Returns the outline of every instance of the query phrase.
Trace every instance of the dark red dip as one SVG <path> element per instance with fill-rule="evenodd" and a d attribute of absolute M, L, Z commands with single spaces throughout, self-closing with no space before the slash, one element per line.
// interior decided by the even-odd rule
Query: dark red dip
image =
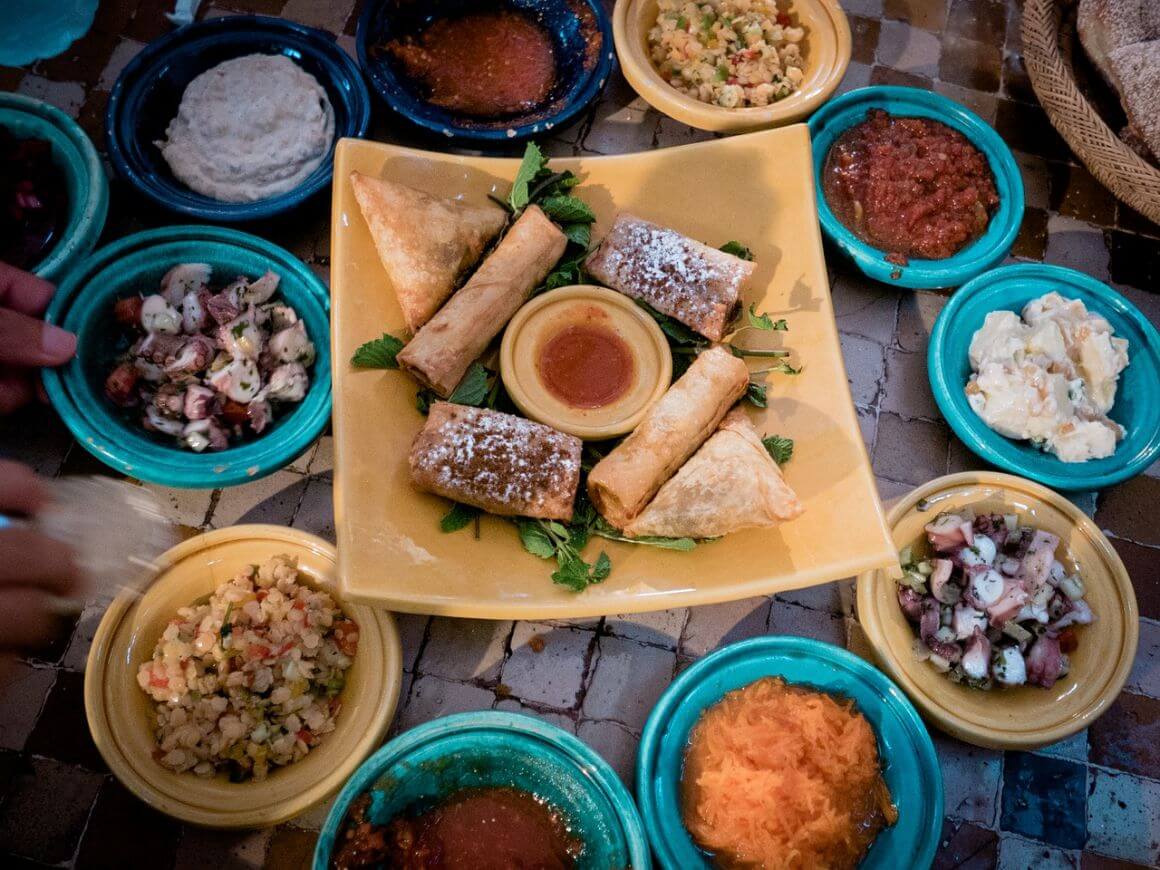
<path fill-rule="evenodd" d="M 68 199 L 64 179 L 60 170 L 53 161 L 51 142 L 36 138 L 18 139 L 7 129 L 0 127 L 0 261 L 28 270 L 39 264 L 59 239 L 67 220 Z"/>
<path fill-rule="evenodd" d="M 881 110 L 870 110 L 867 120 L 842 133 L 828 152 L 823 172 L 823 193 L 834 215 L 861 240 L 888 252 L 887 261 L 906 266 L 909 256 L 935 260 L 950 257 L 982 234 L 1000 201 L 986 157 L 961 134 L 945 125 L 931 119 L 895 117 Z"/>
<path fill-rule="evenodd" d="M 399 817 L 384 826 L 374 825 L 365 818 L 371 797 L 365 795 L 353 802 L 345 828 L 338 838 L 337 850 L 332 860 L 332 870 L 379 867 L 397 870 L 508 870 L 512 868 L 535 868 L 539 870 L 569 870 L 576 865 L 585 845 L 570 833 L 561 815 L 531 794 L 508 787 L 464 789 L 424 813 Z"/>
<path fill-rule="evenodd" d="M 417 36 L 391 41 L 384 48 L 401 63 L 408 76 L 421 82 L 429 89 L 429 102 L 455 112 L 484 118 L 521 113 L 536 107 L 547 99 L 555 83 L 556 63 L 552 40 L 546 30 L 526 16 L 507 8 L 438 20 Z"/>
<path fill-rule="evenodd" d="M 537 368 L 540 379 L 549 393 L 568 406 L 581 409 L 605 407 L 623 396 L 632 384 L 634 369 L 633 353 L 623 338 L 610 328 L 591 319 L 570 324 L 548 339 L 539 350 Z"/>

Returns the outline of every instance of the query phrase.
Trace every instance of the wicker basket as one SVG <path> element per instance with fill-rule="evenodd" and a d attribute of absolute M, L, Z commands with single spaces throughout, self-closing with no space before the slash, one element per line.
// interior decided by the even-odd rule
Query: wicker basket
<path fill-rule="evenodd" d="M 1160 225 L 1160 170 L 1145 161 L 1118 138 L 1079 90 L 1071 65 L 1066 61 L 1060 48 L 1060 29 L 1061 13 L 1057 0 L 1026 0 L 1023 11 L 1022 38 L 1025 64 L 1035 92 L 1053 125 L 1093 175 L 1117 197 L 1156 223 Z"/>

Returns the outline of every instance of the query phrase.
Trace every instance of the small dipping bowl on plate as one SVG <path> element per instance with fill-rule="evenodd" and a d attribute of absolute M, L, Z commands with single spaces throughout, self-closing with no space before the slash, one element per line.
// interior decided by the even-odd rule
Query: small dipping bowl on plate
<path fill-rule="evenodd" d="M 370 96 L 357 65 L 327 32 L 279 19 L 262 16 L 226 16 L 188 24 L 150 43 L 126 65 L 110 94 L 106 115 L 109 158 L 117 172 L 152 202 L 165 209 L 208 221 L 239 222 L 263 219 L 291 210 L 329 186 L 332 177 L 334 145 L 340 138 L 365 136 L 370 120 Z M 294 189 L 252 202 L 224 202 L 194 191 L 176 178 L 155 142 L 165 139 L 166 129 L 176 115 L 187 86 L 199 75 L 228 60 L 252 54 L 284 55 L 316 80 L 325 91 L 334 113 L 334 142 L 319 166 Z"/>
<path fill-rule="evenodd" d="M 132 792 L 155 809 L 185 822 L 215 828 L 263 827 L 278 824 L 333 794 L 382 739 L 394 714 L 402 679 L 402 651 L 392 616 L 385 611 L 338 600 L 334 582 L 336 553 L 332 544 L 301 531 L 266 525 L 240 525 L 203 534 L 181 543 L 158 559 L 158 575 L 143 594 L 128 590 L 113 601 L 99 625 L 87 660 L 84 690 L 85 710 L 92 736 L 109 769 Z M 206 597 L 241 570 L 281 554 L 297 557 L 300 582 L 326 589 L 359 627 L 359 643 L 339 698 L 342 704 L 334 726 L 303 759 L 272 770 L 264 781 L 230 782 L 225 773 L 210 777 L 167 769 L 154 759 L 153 702 L 137 685 L 138 666 L 150 660 L 157 641 L 178 610 Z"/>
<path fill-rule="evenodd" d="M 483 711 L 444 716 L 413 728 L 390 741 L 365 762 L 343 788 L 330 811 L 316 844 L 313 870 L 329 870 L 353 801 L 371 791 L 382 804 L 376 808 L 386 822 L 401 814 L 424 810 L 463 789 L 505 787 L 530 793 L 560 813 L 571 826 L 570 833 L 584 842 L 585 848 L 577 864 L 579 870 L 608 870 L 612 868 L 646 868 L 651 866 L 647 842 L 637 809 L 627 789 L 606 761 L 577 738 L 554 725 L 524 715 L 499 711 Z"/>
<path fill-rule="evenodd" d="M 18 94 L 0 92 L 0 127 L 17 139 L 41 139 L 51 144 L 52 163 L 61 174 L 67 203 L 60 230 L 39 255 L 39 261 L 28 266 L 34 274 L 56 283 L 76 263 L 91 252 L 104 228 L 109 202 L 109 188 L 102 161 L 91 141 L 79 125 L 60 110 L 42 101 Z"/>
<path fill-rule="evenodd" d="M 1021 526 L 1033 526 L 1058 536 L 1062 542 L 1055 554 L 1069 572 L 1077 568 L 1096 621 L 1078 628 L 1078 648 L 1070 654 L 1071 670 L 1049 689 L 1029 685 L 983 691 L 954 681 L 914 655 L 915 632 L 899 605 L 895 568 L 865 572 L 857 578 L 857 614 L 878 660 L 929 721 L 952 736 L 978 746 L 1009 750 L 1030 750 L 1060 741 L 1091 725 L 1116 699 L 1131 669 L 1138 644 L 1138 612 L 1132 584 L 1119 556 L 1095 523 L 1067 499 L 1041 485 L 1014 476 L 992 472 L 966 472 L 937 478 L 908 493 L 890 510 L 886 519 L 897 549 L 925 544 L 924 527 L 942 512 L 972 507 L 977 513 L 1015 514 Z"/>
<path fill-rule="evenodd" d="M 1160 457 L 1160 334 L 1147 318 L 1122 295 L 1090 276 L 1068 268 L 1045 264 L 1016 264 L 992 270 L 967 283 L 952 296 L 933 326 L 928 352 L 928 376 L 937 405 L 955 433 L 977 456 L 999 467 L 1060 490 L 1098 490 L 1123 481 L 1143 471 Z M 1120 375 L 1111 417 L 1127 431 L 1110 457 L 1067 463 L 1027 442 L 1011 439 L 990 428 L 969 404 L 964 389 L 971 375 L 969 348 L 974 335 L 991 311 L 1004 310 L 1020 313 L 1026 303 L 1051 291 L 1083 302 L 1090 312 L 1106 318 L 1117 336 L 1128 340 L 1129 364 Z"/>
<path fill-rule="evenodd" d="M 784 98 L 763 107 L 728 108 L 699 100 L 674 88 L 660 74 L 650 57 L 649 32 L 657 24 L 658 0 L 618 0 L 613 13 L 613 29 L 617 54 L 625 77 L 636 92 L 660 112 L 698 129 L 726 133 L 737 133 L 783 125 L 802 120 L 826 101 L 841 82 L 851 58 L 851 34 L 847 17 L 836 0 L 792 0 L 788 10 L 806 30 L 804 45 L 804 78 L 797 89 Z"/>
<path fill-rule="evenodd" d="M 929 866 L 939 842 L 943 819 L 943 781 L 931 738 L 913 706 L 893 683 L 874 667 L 846 650 L 810 638 L 767 636 L 728 645 L 689 667 L 665 690 L 646 722 L 637 756 L 636 777 L 638 801 L 658 865 L 666 870 L 688 870 L 713 866 L 683 825 L 680 796 L 684 757 L 692 729 L 704 712 L 729 693 L 765 677 L 781 677 L 785 682 L 851 699 L 876 734 L 882 774 L 899 815 L 897 823 L 880 831 L 860 864 L 861 869 Z"/>
<path fill-rule="evenodd" d="M 202 226 L 175 226 L 140 232 L 100 249 L 72 270 L 58 289 L 46 313 L 46 320 L 78 334 L 77 357 L 60 368 L 45 370 L 43 378 L 50 400 L 78 442 L 101 461 L 128 476 L 165 486 L 203 488 L 227 486 L 260 478 L 281 468 L 302 453 L 319 436 L 330 419 L 331 381 L 329 345 L 329 294 L 324 284 L 297 257 L 265 240 L 231 229 Z M 156 293 L 162 275 L 179 263 L 208 263 L 217 287 L 241 274 L 253 279 L 272 269 L 282 277 L 276 295 L 296 310 L 316 351 L 316 360 L 308 370 L 311 382 L 303 401 L 285 406 L 269 428 L 221 451 L 195 452 L 177 447 L 172 437 L 154 435 L 142 429 L 138 414 L 126 414 L 106 397 L 103 386 L 120 352 L 124 329 L 114 318 L 113 307 L 116 300 L 142 293 Z"/>
<path fill-rule="evenodd" d="M 654 319 L 628 297 L 609 289 L 592 285 L 574 285 L 541 294 L 522 307 L 507 326 L 500 348 L 500 372 L 507 391 L 520 410 L 530 418 L 586 440 L 599 440 L 629 433 L 670 386 L 672 376 L 672 355 L 666 338 Z"/>
<path fill-rule="evenodd" d="M 812 141 L 817 209 L 822 230 L 868 277 L 892 285 L 914 289 L 957 287 L 998 264 L 1007 256 L 1018 233 L 1024 210 L 1024 190 L 1021 175 L 1010 149 L 991 126 L 960 104 L 927 90 L 895 86 L 872 86 L 851 91 L 829 102 L 811 117 L 808 124 Z M 927 118 L 959 132 L 987 158 L 1000 202 L 982 234 L 949 257 L 936 260 L 913 258 L 904 266 L 887 261 L 888 252 L 863 241 L 835 215 L 824 193 L 824 170 L 830 150 L 843 133 L 867 120 L 870 110 L 882 110 L 895 117 Z"/>
<path fill-rule="evenodd" d="M 496 0 L 474 4 L 456 0 L 421 3 L 396 3 L 389 0 L 368 0 L 360 18 L 356 37 L 359 62 L 379 96 L 397 113 L 419 127 L 458 142 L 497 146 L 547 133 L 574 120 L 600 93 L 612 69 L 613 45 L 610 21 L 599 0 Z M 418 49 L 425 33 L 447 37 L 432 27 L 447 27 L 466 15 L 496 13 L 518 16 L 518 28 L 530 23 L 546 40 L 532 38 L 529 46 L 543 49 L 540 67 L 552 67 L 550 74 L 529 87 L 527 99 L 514 100 L 508 108 L 489 108 L 475 103 L 482 96 L 474 92 L 438 95 L 436 88 L 408 71 L 397 51 L 386 48 L 391 45 Z M 517 69 L 530 70 L 533 57 L 521 57 L 513 69 L 504 58 L 495 59 L 507 80 Z M 442 54 L 423 49 L 415 53 L 432 65 Z M 472 43 L 460 48 L 472 53 L 471 64 L 477 64 L 478 33 Z M 490 77 L 485 73 L 478 79 L 485 84 Z"/>

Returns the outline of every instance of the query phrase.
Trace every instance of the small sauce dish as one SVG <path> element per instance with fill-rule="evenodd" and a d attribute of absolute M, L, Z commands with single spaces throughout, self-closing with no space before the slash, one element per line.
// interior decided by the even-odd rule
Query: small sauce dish
<path fill-rule="evenodd" d="M 990 125 L 968 109 L 941 95 L 915 88 L 892 86 L 874 86 L 854 90 L 829 102 L 811 117 L 808 124 L 812 142 L 818 218 L 825 235 L 845 253 L 866 276 L 884 283 L 912 289 L 955 288 L 998 264 L 1008 255 L 1020 228 L 1024 209 L 1024 190 L 1021 175 L 1010 149 Z M 836 140 L 847 130 L 865 121 L 871 109 L 880 109 L 895 117 L 929 118 L 959 132 L 987 158 L 1000 201 L 983 234 L 948 258 L 935 260 L 913 258 L 903 267 L 887 260 L 888 253 L 863 241 L 837 218 L 823 192 L 823 175 L 827 156 Z"/>
<path fill-rule="evenodd" d="M 653 319 L 629 298 L 610 289 L 589 285 L 577 285 L 558 289 L 536 297 L 519 310 L 506 329 L 500 349 L 500 371 L 506 389 L 519 409 L 530 418 L 587 440 L 611 438 L 631 431 L 671 384 L 673 357 L 663 333 Z"/>
<path fill-rule="evenodd" d="M 398 114 L 420 128 L 453 140 L 498 146 L 542 134 L 571 122 L 596 98 L 610 74 L 614 53 L 609 15 L 598 0 L 500 0 L 472 4 L 456 0 L 422 3 L 398 3 L 387 0 L 367 1 L 359 21 L 357 37 L 358 61 L 378 95 Z M 480 26 L 505 18 L 510 26 L 515 15 L 532 25 L 550 40 L 554 73 L 546 93 L 540 93 L 526 106 L 492 114 L 461 111 L 438 104 L 431 83 L 409 73 L 404 54 L 429 65 L 448 61 L 441 50 L 460 55 L 461 61 L 485 44 L 494 47 L 500 34 L 482 35 L 472 46 L 424 45 L 424 36 L 451 40 L 458 19 L 477 15 L 474 24 Z M 515 61 L 502 55 L 489 61 L 503 68 L 493 91 L 530 72 L 528 68 L 536 59 L 524 56 Z M 475 59 L 480 81 L 466 84 L 462 94 L 454 95 L 466 104 L 489 90 L 477 86 L 498 73 L 478 66 L 484 59 Z M 520 44 L 529 49 L 528 40 L 520 39 Z"/>

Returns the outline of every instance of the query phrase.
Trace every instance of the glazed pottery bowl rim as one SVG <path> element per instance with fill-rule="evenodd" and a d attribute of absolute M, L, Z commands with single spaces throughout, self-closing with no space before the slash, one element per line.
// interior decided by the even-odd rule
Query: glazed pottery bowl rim
<path fill-rule="evenodd" d="M 75 202 L 70 195 L 68 221 L 63 234 L 50 248 L 45 256 L 32 269 L 33 274 L 53 282 L 59 281 L 80 260 L 91 252 L 104 228 L 109 205 L 109 185 L 100 156 L 91 140 L 78 123 L 58 108 L 40 99 L 17 93 L 0 92 L 0 114 L 11 112 L 25 116 L 29 125 L 53 143 L 54 151 L 61 151 L 69 164 L 66 174 L 75 176 L 79 180 L 78 188 L 83 191 L 83 198 Z"/>
<path fill-rule="evenodd" d="M 981 471 L 944 475 L 912 489 L 889 510 L 886 521 L 892 532 L 921 499 L 967 487 L 980 493 L 1015 491 L 1061 513 L 1091 541 L 1107 569 L 1107 577 L 1123 604 L 1122 615 L 1126 630 L 1118 648 L 1119 659 L 1101 691 L 1083 711 L 1053 723 L 1029 728 L 1002 730 L 995 721 L 985 725 L 970 722 L 955 710 L 952 691 L 961 688 L 944 679 L 937 684 L 946 698 L 933 698 L 915 682 L 910 673 L 930 666 L 913 658 L 909 649 L 898 651 L 892 646 L 879 613 L 882 607 L 896 607 L 895 581 L 886 575 L 888 568 L 864 572 L 857 577 L 856 592 L 858 619 L 869 641 L 876 661 L 928 720 L 942 730 L 963 741 L 986 748 L 1025 751 L 1058 742 L 1086 728 L 1113 703 L 1126 682 L 1138 647 L 1139 615 L 1132 583 L 1117 553 L 1095 522 L 1065 497 L 1034 481 L 1001 472 Z M 987 692 L 996 708 L 1003 703 L 1002 691 Z"/>
<path fill-rule="evenodd" d="M 956 435 L 980 458 L 1008 472 L 1063 491 L 1100 490 L 1138 475 L 1160 457 L 1160 332 L 1130 300 L 1096 278 L 1068 267 L 1042 263 L 1015 263 L 987 271 L 958 289 L 939 314 L 932 329 L 927 355 L 928 378 L 937 406 Z M 1096 313 L 1129 322 L 1146 339 L 1143 347 L 1129 347 L 1129 366 L 1126 372 L 1133 377 L 1142 367 L 1153 375 L 1144 382 L 1156 384 L 1149 395 L 1137 397 L 1135 419 L 1122 418 L 1124 403 L 1113 406 L 1111 416 L 1127 425 L 1130 443 L 1141 443 L 1134 455 L 1129 454 L 1123 441 L 1110 458 L 1067 464 L 1053 455 L 1008 438 L 989 428 L 961 396 L 965 382 L 960 376 L 963 360 L 952 359 L 947 347 L 956 328 L 971 329 L 959 321 L 976 313 L 969 309 L 983 295 L 995 293 L 999 287 L 1017 282 L 1042 284 L 1041 293 L 1057 290 L 1065 297 L 1078 292 L 1099 304 L 1087 306 Z M 1138 417 L 1151 411 L 1152 428 L 1139 428 L 1146 424 Z M 996 310 L 1012 310 L 1004 300 Z"/>
<path fill-rule="evenodd" d="M 848 17 L 836 0 L 808 0 L 831 24 L 826 37 L 827 44 L 833 43 L 834 57 L 831 63 L 816 69 L 812 75 L 803 80 L 803 86 L 813 86 L 817 89 L 807 97 L 803 97 L 804 87 L 781 100 L 764 107 L 727 108 L 700 101 L 675 89 L 660 77 L 643 47 L 629 37 L 630 14 L 637 23 L 644 14 L 645 0 L 617 0 L 613 14 L 613 30 L 618 58 L 624 75 L 635 92 L 658 111 L 692 127 L 715 132 L 738 133 L 794 123 L 814 112 L 829 99 L 840 84 L 851 60 L 852 40 Z M 636 23 L 646 34 L 649 28 Z"/>
<path fill-rule="evenodd" d="M 814 182 L 819 222 L 826 237 L 845 253 L 866 276 L 889 285 L 914 289 L 958 287 L 998 264 L 1007 256 L 1018 234 L 1025 209 L 1025 194 L 1021 173 L 1011 150 L 991 125 L 968 108 L 940 94 L 918 88 L 888 85 L 869 85 L 848 92 L 826 103 L 808 122 L 814 149 Z M 823 166 L 834 139 L 864 119 L 867 111 L 877 108 L 906 117 L 918 116 L 938 121 L 963 134 L 987 159 L 1001 200 L 984 233 L 947 259 L 935 260 L 912 259 L 906 267 L 886 262 L 887 252 L 862 241 L 834 215 L 823 192 Z"/>
<path fill-rule="evenodd" d="M 387 63 L 371 59 L 369 48 L 371 23 L 386 0 L 367 0 L 360 15 L 356 35 L 356 47 L 359 65 L 380 100 L 393 111 L 417 127 L 453 142 L 458 140 L 482 147 L 500 147 L 520 142 L 539 134 L 548 135 L 553 129 L 570 123 L 597 99 L 612 71 L 615 52 L 611 18 L 599 0 L 580 0 L 593 14 L 602 40 L 600 54 L 592 68 L 581 75 L 573 86 L 571 97 L 552 114 L 521 121 L 518 115 L 507 126 L 483 127 L 432 117 L 431 104 L 419 96 Z M 560 5 L 567 5 L 567 0 L 549 0 Z"/>
<path fill-rule="evenodd" d="M 609 764 L 594 750 L 574 735 L 546 721 L 521 713 L 497 710 L 482 710 L 445 715 L 419 724 L 393 738 L 364 760 L 342 788 L 330 809 L 317 841 L 313 859 L 313 870 L 329 870 L 330 851 L 353 800 L 367 791 L 383 771 L 423 748 L 439 744 L 447 738 L 459 738 L 472 732 L 506 731 L 521 735 L 545 744 L 568 759 L 575 770 L 584 772 L 616 811 L 633 867 L 651 867 L 647 835 L 637 807 L 629 791 Z"/>
<path fill-rule="evenodd" d="M 911 701 L 889 677 L 868 661 L 841 647 L 813 638 L 790 635 L 761 635 L 721 647 L 689 666 L 665 689 L 650 713 L 643 730 L 635 768 L 636 786 L 641 813 L 659 866 L 669 869 L 682 866 L 673 854 L 663 830 L 667 826 L 677 825 L 687 834 L 682 818 L 672 819 L 659 804 L 653 782 L 680 776 L 680 770 L 657 771 L 659 757 L 669 737 L 668 727 L 678 710 L 688 705 L 699 706 L 701 712 L 717 701 L 700 704 L 700 700 L 692 698 L 700 685 L 711 680 L 716 672 L 725 671 L 740 661 L 773 662 L 782 657 L 796 655 L 804 659 L 831 664 L 844 670 L 848 682 L 858 682 L 876 691 L 893 722 L 915 741 L 909 744 L 916 766 L 930 779 L 933 795 L 920 830 L 923 840 L 923 854 L 915 866 L 924 865 L 934 857 L 943 821 L 942 773 L 930 734 Z M 790 685 L 814 685 L 809 679 L 787 680 Z M 880 727 L 871 722 L 876 738 L 881 741 Z"/>
<path fill-rule="evenodd" d="M 499 356 L 500 375 L 511 398 L 525 416 L 586 440 L 596 440 L 619 436 L 631 431 L 667 390 L 672 381 L 672 352 L 664 334 L 655 320 L 629 297 L 598 284 L 587 283 L 562 286 L 537 295 L 523 305 L 504 329 Z M 587 424 L 553 419 L 554 415 L 528 394 L 523 385 L 525 377 L 530 378 L 535 367 L 534 361 L 516 362 L 515 356 L 525 328 L 539 317 L 545 308 L 560 302 L 585 300 L 609 308 L 617 308 L 627 313 L 650 339 L 658 365 L 654 385 L 648 396 L 633 413 L 616 422 L 605 424 Z M 633 350 L 638 354 L 645 356 L 644 350 Z M 526 364 L 528 371 L 520 375 Z"/>
<path fill-rule="evenodd" d="M 81 354 L 60 368 L 43 370 L 42 379 L 51 402 L 77 441 L 92 454 L 120 472 L 152 483 L 185 488 L 216 488 L 255 480 L 278 470 L 302 453 L 322 432 L 330 418 L 332 404 L 329 329 L 311 330 L 310 338 L 318 351 L 306 397 L 278 420 L 272 430 L 220 452 L 200 454 L 156 442 L 145 448 L 132 442 L 139 433 L 110 409 L 79 400 L 86 372 Z M 90 283 L 108 272 L 122 258 L 147 256 L 152 250 L 180 244 L 219 245 L 257 257 L 278 269 L 283 281 L 279 291 L 305 318 L 320 325 L 329 323 L 329 295 L 326 286 L 307 267 L 286 250 L 256 236 L 235 229 L 198 225 L 175 225 L 129 235 L 98 249 L 72 271 L 55 294 L 45 314 L 46 321 L 68 328 L 75 302 L 84 302 Z M 99 287 L 100 300 L 109 300 L 128 289 L 116 280 Z M 212 265 L 219 257 L 203 256 Z M 124 435 L 132 436 L 124 443 L 117 442 Z M 112 422 L 114 432 L 104 428 Z M 287 287 L 299 287 L 288 294 Z"/>
<path fill-rule="evenodd" d="M 109 159 L 118 175 L 130 182 L 136 190 L 164 210 L 203 220 L 229 222 L 250 222 L 269 218 L 291 211 L 327 188 L 332 180 L 335 147 L 342 138 L 363 137 L 369 128 L 371 113 L 370 94 L 357 63 L 338 44 L 336 38 L 324 30 L 284 19 L 261 15 L 233 15 L 201 20 L 181 27 L 147 44 L 122 70 L 113 86 L 105 113 Z M 349 116 L 345 125 L 338 124 L 339 111 L 330 95 L 336 118 L 335 132 L 327 155 L 319 166 L 294 189 L 251 202 L 226 202 L 195 192 L 175 178 L 162 177 L 140 162 L 127 142 L 137 138 L 137 119 L 126 114 L 139 109 L 148 78 L 171 61 L 174 54 L 192 51 L 191 44 L 231 35 L 252 36 L 257 43 L 266 36 L 311 59 L 326 72 L 316 77 L 328 94 L 338 93 Z"/>
<path fill-rule="evenodd" d="M 217 550 L 240 546 L 258 546 L 272 556 L 288 548 L 311 553 L 326 566 L 323 575 L 326 589 L 346 612 L 356 618 L 365 638 L 355 656 L 363 673 L 361 702 L 376 705 L 368 717 L 370 728 L 355 735 L 340 712 L 334 730 L 323 739 L 350 744 L 350 750 L 337 767 L 312 783 L 296 783 L 307 775 L 299 762 L 272 771 L 268 783 L 278 776 L 280 784 L 294 781 L 293 796 L 253 802 L 253 794 L 262 785 L 251 780 L 235 799 L 243 805 L 206 810 L 203 793 L 190 794 L 184 777 L 200 778 L 191 773 L 163 772 L 164 787 L 158 785 L 153 771 L 148 777 L 139 772 L 140 766 L 157 764 L 151 757 L 137 758 L 127 753 L 111 726 L 108 709 L 109 663 L 126 652 L 113 648 L 127 619 L 136 618 L 143 596 L 126 589 L 114 599 L 99 624 L 85 664 L 84 707 L 89 730 L 103 759 L 120 782 L 137 796 L 161 812 L 192 824 L 215 828 L 250 828 L 283 822 L 338 791 L 342 783 L 373 750 L 389 726 L 396 709 L 403 678 L 401 641 L 391 613 L 343 598 L 335 583 L 336 549 L 330 542 L 302 530 L 267 524 L 242 524 L 205 532 L 180 542 L 156 560 L 160 570 L 143 594 L 175 583 L 173 593 L 193 585 L 179 567 L 188 560 L 207 558 Z M 148 624 L 131 625 L 132 638 L 150 630 Z M 121 687 L 123 693 L 138 692 L 136 684 Z"/>

